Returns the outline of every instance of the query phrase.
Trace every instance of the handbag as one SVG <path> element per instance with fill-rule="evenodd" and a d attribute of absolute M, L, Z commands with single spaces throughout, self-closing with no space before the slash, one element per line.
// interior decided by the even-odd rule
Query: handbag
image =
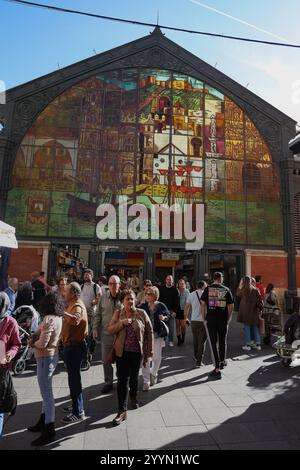
<path fill-rule="evenodd" d="M 168 336 L 169 334 L 169 328 L 165 322 L 161 320 L 160 321 L 160 329 L 158 335 L 160 338 L 164 338 Z"/>
<path fill-rule="evenodd" d="M 108 354 L 106 359 L 106 363 L 110 364 L 114 364 L 116 361 L 116 357 L 115 346 L 116 338 L 113 345 L 113 346 L 111 350 Z M 118 320 L 120 319 L 120 315 L 121 311 L 119 309 L 118 314 Z"/>
<path fill-rule="evenodd" d="M 116 361 L 116 356 L 115 347 L 113 346 L 112 350 L 108 353 L 107 357 L 106 362 L 110 364 L 114 364 Z"/>
<path fill-rule="evenodd" d="M 8 368 L 2 366 L 0 369 L 0 413 L 9 413 L 14 416 L 17 406 L 17 394 L 14 388 L 12 379 L 11 374 Z"/>

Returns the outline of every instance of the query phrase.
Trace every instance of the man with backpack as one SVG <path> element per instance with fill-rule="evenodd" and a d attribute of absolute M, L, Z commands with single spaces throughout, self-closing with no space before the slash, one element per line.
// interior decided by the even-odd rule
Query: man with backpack
<path fill-rule="evenodd" d="M 187 323 L 190 324 L 189 317 L 191 311 L 191 325 L 193 337 L 194 352 L 194 356 L 196 363 L 196 368 L 200 368 L 203 364 L 202 361 L 205 349 L 206 342 L 207 338 L 207 333 L 201 308 L 201 297 L 207 285 L 204 281 L 200 281 L 197 286 L 197 290 L 190 294 L 185 305 L 184 316 Z"/>
<path fill-rule="evenodd" d="M 85 305 L 88 315 L 94 316 L 95 311 L 100 299 L 101 295 L 101 290 L 100 286 L 93 281 L 93 277 L 94 275 L 92 269 L 86 269 L 83 276 L 84 282 L 81 286 L 81 294 L 80 298 Z"/>

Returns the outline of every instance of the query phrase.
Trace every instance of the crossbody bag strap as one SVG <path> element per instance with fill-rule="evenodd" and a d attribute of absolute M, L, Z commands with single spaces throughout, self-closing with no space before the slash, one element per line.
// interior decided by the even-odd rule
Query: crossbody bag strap
<path fill-rule="evenodd" d="M 197 291 L 196 290 L 196 294 L 200 305 L 201 307 L 201 300 Z"/>

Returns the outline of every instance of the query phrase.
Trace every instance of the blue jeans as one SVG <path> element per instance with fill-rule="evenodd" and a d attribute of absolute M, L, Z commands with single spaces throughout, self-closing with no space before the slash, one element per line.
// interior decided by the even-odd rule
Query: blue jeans
<path fill-rule="evenodd" d="M 261 345 L 261 338 L 259 330 L 259 328 L 257 325 L 251 326 L 244 324 L 244 332 L 245 344 L 247 345 L 251 345 L 252 337 L 257 345 Z"/>
<path fill-rule="evenodd" d="M 84 413 L 83 400 L 82 390 L 81 375 L 81 364 L 82 360 L 86 357 L 86 343 L 84 342 L 78 345 L 66 346 L 64 348 L 64 357 L 68 375 L 68 381 L 72 402 L 73 410 L 73 414 L 78 417 Z"/>
<path fill-rule="evenodd" d="M 42 413 L 45 413 L 45 422 L 46 424 L 55 422 L 55 403 L 53 395 L 52 383 L 52 379 L 58 362 L 58 355 L 50 357 L 45 357 L 37 358 L 37 377 L 40 390 L 43 401 L 42 408 Z"/>
<path fill-rule="evenodd" d="M 0 436 L 2 435 L 3 427 L 4 418 L 4 414 L 0 414 Z"/>
<path fill-rule="evenodd" d="M 169 320 L 168 324 L 169 328 L 169 336 L 168 338 L 169 342 L 173 342 L 174 340 L 175 323 L 175 320 L 172 316 Z"/>

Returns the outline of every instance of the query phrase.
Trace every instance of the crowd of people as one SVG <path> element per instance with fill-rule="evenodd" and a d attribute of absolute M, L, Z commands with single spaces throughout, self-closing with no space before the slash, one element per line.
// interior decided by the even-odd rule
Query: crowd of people
<path fill-rule="evenodd" d="M 142 391 L 146 393 L 157 384 L 164 346 L 174 348 L 174 338 L 176 334 L 178 347 L 184 346 L 187 327 L 192 330 L 195 367 L 202 367 L 206 343 L 210 346 L 214 367 L 208 376 L 212 380 L 222 379 L 222 370 L 226 365 L 228 326 L 232 318 L 234 310 L 238 310 L 237 320 L 244 325 L 244 351 L 261 350 L 260 320 L 270 309 L 279 308 L 274 286 L 270 283 L 265 290 L 260 276 L 253 278 L 246 276 L 241 280 L 235 299 L 230 289 L 224 285 L 223 274 L 219 272 L 214 273 L 211 280 L 207 275 L 193 291 L 187 279 L 181 279 L 175 284 L 172 274 L 167 276 L 163 285 L 157 286 L 149 279 L 144 280 L 141 290 L 138 278 L 132 275 L 126 284 L 118 276 L 102 277 L 95 283 L 92 269 L 85 269 L 82 282 L 68 282 L 66 278 L 60 276 L 55 286 L 48 286 L 43 273 L 32 273 L 31 282 L 25 282 L 20 287 L 17 278 L 10 278 L 7 289 L 0 293 L 0 345 L 4 342 L 5 354 L 1 361 L 1 367 L 8 367 L 21 346 L 16 312 L 21 308 L 28 308 L 31 313 L 29 325 L 30 329 L 29 346 L 33 348 L 37 366 L 37 378 L 42 400 L 42 409 L 36 424 L 27 429 L 33 433 L 39 432 L 40 436 L 32 442 L 32 446 L 42 446 L 55 439 L 55 401 L 52 385 L 52 380 L 59 361 L 59 347 L 67 370 L 71 404 L 65 408 L 64 423 L 76 423 L 85 419 L 83 388 L 81 375 L 82 365 L 86 359 L 88 348 L 94 348 L 96 343 L 100 342 L 104 376 L 104 381 L 101 394 L 114 393 L 114 363 L 116 363 L 118 404 L 117 414 L 112 425 L 117 426 L 126 420 L 129 398 L 131 409 L 139 408 L 138 381 L 141 369 L 143 381 Z M 0 414 L 0 436 L 2 431 L 3 415 Z"/>

